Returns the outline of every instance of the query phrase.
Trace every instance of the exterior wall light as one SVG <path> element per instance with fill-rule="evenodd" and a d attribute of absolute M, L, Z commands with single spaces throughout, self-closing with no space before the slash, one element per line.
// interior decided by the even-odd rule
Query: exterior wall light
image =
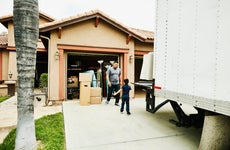
<path fill-rule="evenodd" d="M 129 58 L 129 62 L 132 63 L 133 57 L 133 55 L 130 55 Z"/>
<path fill-rule="evenodd" d="M 55 60 L 59 60 L 59 55 L 60 57 L 59 52 L 60 51 L 56 51 L 55 54 Z"/>
<path fill-rule="evenodd" d="M 13 74 L 10 72 L 9 72 L 8 76 L 9 74 L 9 79 L 11 80 Z"/>

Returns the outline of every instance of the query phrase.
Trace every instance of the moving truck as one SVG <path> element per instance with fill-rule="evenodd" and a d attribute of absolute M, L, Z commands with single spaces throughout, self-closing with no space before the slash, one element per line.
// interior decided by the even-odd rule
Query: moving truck
<path fill-rule="evenodd" d="M 179 121 L 175 122 L 178 126 L 203 125 L 203 129 L 199 149 L 204 150 L 219 150 L 230 149 L 230 60 L 230 0 L 156 0 L 156 16 L 154 42 L 154 52 L 144 57 L 141 79 L 153 79 L 153 83 L 151 87 L 148 83 L 137 83 L 148 86 L 146 109 L 154 114 L 160 107 L 169 102 L 172 106 L 177 116 Z M 197 109 L 197 115 L 186 115 L 180 106 L 182 103 L 188 104 Z M 164 102 L 155 107 L 155 96 L 165 98 Z M 151 66 L 152 76 L 146 75 L 146 65 Z M 153 62 L 152 65 L 148 62 Z M 204 121 L 202 125 L 203 118 Z"/>

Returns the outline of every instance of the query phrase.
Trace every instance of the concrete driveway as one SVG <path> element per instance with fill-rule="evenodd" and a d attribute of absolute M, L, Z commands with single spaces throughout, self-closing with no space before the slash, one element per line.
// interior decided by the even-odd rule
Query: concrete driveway
<path fill-rule="evenodd" d="M 167 104 L 156 113 L 152 114 L 145 111 L 145 101 L 143 97 L 130 101 L 131 107 L 131 115 L 121 114 L 119 111 L 120 107 L 114 105 L 113 100 L 107 106 L 105 103 L 86 106 L 80 106 L 78 101 L 67 101 L 63 103 L 63 110 L 65 123 L 66 143 L 66 150 L 115 150 L 119 149 L 124 150 L 148 150 L 152 149 L 157 150 L 196 150 L 198 149 L 201 133 L 201 129 L 177 127 L 169 122 L 169 119 L 177 119 L 169 104 Z M 182 107 L 188 112 L 194 112 L 193 108 L 189 106 Z M 163 101 L 159 99 L 158 102 Z"/>

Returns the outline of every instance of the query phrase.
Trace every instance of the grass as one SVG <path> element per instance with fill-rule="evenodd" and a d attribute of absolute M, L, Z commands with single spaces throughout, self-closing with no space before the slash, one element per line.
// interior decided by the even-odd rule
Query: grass
<path fill-rule="evenodd" d="M 8 99 L 10 96 L 0 96 L 0 103 Z"/>
<path fill-rule="evenodd" d="M 45 116 L 35 121 L 36 135 L 37 141 L 39 141 L 38 149 L 36 150 L 64 150 L 64 138 L 65 140 L 64 133 L 64 123 L 63 114 L 61 113 L 57 113 L 57 114 Z M 13 129 L 4 140 L 2 144 L 0 144 L 0 150 L 14 150 L 15 145 L 16 129 Z"/>

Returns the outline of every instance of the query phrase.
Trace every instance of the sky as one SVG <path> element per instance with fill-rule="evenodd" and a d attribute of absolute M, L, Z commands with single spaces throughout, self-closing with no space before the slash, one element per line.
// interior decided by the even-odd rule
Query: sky
<path fill-rule="evenodd" d="M 79 14 L 92 10 L 98 9 L 102 11 L 106 14 L 120 22 L 130 27 L 147 30 L 154 31 L 154 24 L 155 14 L 154 10 L 155 6 L 155 0 L 38 0 L 39 4 L 39 10 L 56 19 L 60 19 Z M 13 14 L 13 0 L 0 0 L 0 16 L 4 16 L 9 14 Z M 0 24 L 0 33 L 8 30 Z"/>

